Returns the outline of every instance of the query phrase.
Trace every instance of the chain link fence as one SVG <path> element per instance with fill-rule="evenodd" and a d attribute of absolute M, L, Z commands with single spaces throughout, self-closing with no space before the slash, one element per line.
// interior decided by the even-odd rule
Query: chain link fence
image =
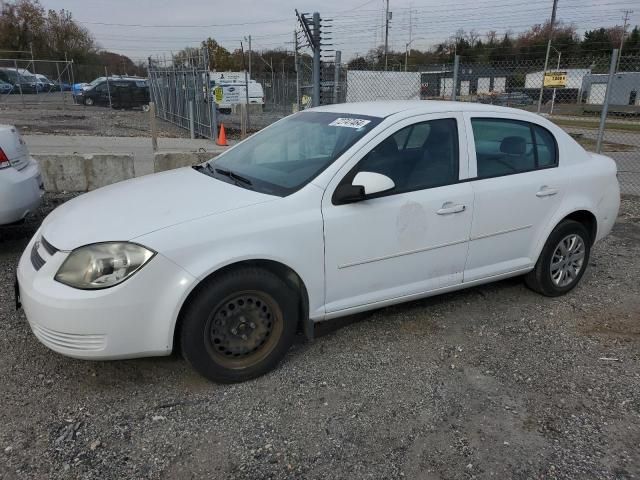
<path fill-rule="evenodd" d="M 587 150 L 602 153 L 611 157 L 617 162 L 622 193 L 640 195 L 640 57 L 622 57 L 618 60 L 614 50 L 610 55 L 599 57 L 562 58 L 561 53 L 551 57 L 545 73 L 543 60 L 516 59 L 489 63 L 468 62 L 463 56 L 450 63 L 413 67 L 406 71 L 403 65 L 396 65 L 394 70 L 382 70 L 374 66 L 360 65 L 348 69 L 339 87 L 344 96 L 338 100 L 348 102 L 386 100 L 451 100 L 473 102 L 516 108 L 540 113 L 563 128 Z M 601 124 L 603 109 L 605 117 Z"/>
<path fill-rule="evenodd" d="M 73 99 L 71 91 L 74 80 L 73 62 L 69 61 L 40 60 L 30 59 L 15 59 L 5 58 L 0 60 L 0 106 L 16 108 L 34 108 L 51 106 L 65 108 L 73 104 Z"/>
<path fill-rule="evenodd" d="M 174 58 L 170 60 L 158 59 L 149 59 L 148 72 L 148 79 L 150 98 L 155 105 L 157 117 L 191 132 L 192 137 L 201 137 L 215 140 L 217 136 L 216 108 L 209 78 L 207 50 L 202 48 L 198 53 L 187 58 Z"/>

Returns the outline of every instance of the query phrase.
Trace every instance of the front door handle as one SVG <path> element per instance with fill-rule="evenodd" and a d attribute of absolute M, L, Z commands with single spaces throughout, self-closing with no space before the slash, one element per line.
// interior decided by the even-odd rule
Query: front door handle
<path fill-rule="evenodd" d="M 445 215 L 458 213 L 466 211 L 466 206 L 462 204 L 454 204 L 451 202 L 447 202 L 443 204 L 441 209 L 437 210 L 437 215 Z"/>
<path fill-rule="evenodd" d="M 555 188 L 551 188 L 547 186 L 542 186 L 538 192 L 536 194 L 537 197 L 544 197 L 556 195 L 559 191 L 559 190 Z"/>

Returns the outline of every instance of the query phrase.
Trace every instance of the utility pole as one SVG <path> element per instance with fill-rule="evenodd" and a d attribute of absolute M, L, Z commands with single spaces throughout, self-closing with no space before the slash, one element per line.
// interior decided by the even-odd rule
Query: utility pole
<path fill-rule="evenodd" d="M 321 43 L 323 39 L 321 28 L 321 20 L 319 12 L 314 12 L 312 16 L 312 20 L 309 20 L 304 13 L 300 14 L 296 9 L 295 11 L 302 30 L 306 38 L 307 44 L 312 50 L 313 56 L 312 81 L 312 106 L 315 107 L 321 104 L 320 94 L 321 92 L 321 49 L 324 44 Z"/>
<path fill-rule="evenodd" d="M 320 61 L 321 52 L 320 43 L 320 16 L 318 12 L 313 12 L 313 43 L 315 47 L 313 50 L 313 75 L 312 98 L 312 104 L 314 107 L 320 105 L 320 81 L 321 83 L 320 74 L 321 74 L 320 69 L 321 68 Z"/>
<path fill-rule="evenodd" d="M 624 22 L 621 36 L 620 45 L 618 53 L 617 64 L 616 71 L 619 71 L 620 65 L 620 63 L 626 30 L 628 22 L 628 18 L 631 13 L 633 13 L 633 10 L 624 10 Z"/>
<path fill-rule="evenodd" d="M 386 0 L 386 4 L 385 25 L 385 40 L 384 44 L 385 66 L 385 70 L 387 70 L 388 64 L 388 42 L 389 22 L 390 18 L 389 5 L 389 0 Z"/>
<path fill-rule="evenodd" d="M 405 66 L 404 71 L 407 72 L 408 57 L 409 47 L 411 45 L 412 41 L 412 10 L 410 7 L 409 14 L 409 40 L 406 45 L 405 50 Z"/>
<path fill-rule="evenodd" d="M 334 74 L 333 97 L 333 104 L 339 103 L 338 101 L 340 76 L 341 60 L 341 51 L 337 50 L 335 53 L 334 66 Z"/>
<path fill-rule="evenodd" d="M 544 68 L 542 75 L 541 84 L 537 108 L 537 113 L 540 113 L 543 98 L 544 84 L 544 79 L 547 70 L 553 36 L 553 30 L 555 25 L 555 21 L 557 8 L 558 0 L 554 0 L 553 3 L 552 12 L 549 29 L 549 35 L 545 59 Z"/>
<path fill-rule="evenodd" d="M 248 74 L 249 78 L 251 78 L 252 72 L 252 40 L 251 35 L 248 35 L 248 39 L 246 36 L 245 38 L 248 42 Z"/>
<path fill-rule="evenodd" d="M 298 51 L 299 47 L 298 36 L 298 32 L 294 29 L 294 65 L 296 76 L 296 111 L 299 111 L 301 108 L 301 97 L 300 80 L 299 57 L 299 53 Z"/>
<path fill-rule="evenodd" d="M 246 115 L 246 122 L 245 124 L 248 131 L 250 126 L 249 121 L 249 116 L 248 112 L 249 104 L 249 81 L 247 69 L 245 66 L 244 48 L 241 40 L 241 51 L 243 63 L 243 67 L 245 76 L 245 98 L 246 106 L 244 111 Z"/>

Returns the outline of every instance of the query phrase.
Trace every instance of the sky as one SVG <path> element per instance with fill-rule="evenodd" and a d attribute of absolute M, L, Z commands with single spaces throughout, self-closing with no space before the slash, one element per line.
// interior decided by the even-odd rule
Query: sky
<path fill-rule="evenodd" d="M 296 26 L 295 7 L 301 12 L 319 11 L 323 19 L 332 19 L 330 47 L 342 51 L 343 60 L 348 60 L 358 54 L 364 54 L 371 48 L 384 43 L 384 16 L 385 0 L 279 0 L 232 0 L 226 2 L 215 0 L 40 0 L 45 9 L 65 9 L 71 11 L 75 19 L 92 32 L 101 48 L 123 54 L 137 60 L 178 51 L 186 46 L 196 46 L 209 35 L 231 51 L 237 48 L 245 37 L 251 35 L 253 51 L 281 47 L 292 51 L 294 30 Z M 537 23 L 542 23 L 550 17 L 553 0 L 389 0 L 392 16 L 389 33 L 390 50 L 404 51 L 408 42 L 413 48 L 425 49 L 450 37 L 459 29 L 475 30 L 482 36 L 491 29 L 502 35 L 508 31 L 518 33 Z M 636 0 L 558 0 L 558 20 L 575 25 L 580 33 L 593 27 L 623 25 L 624 10 L 636 10 L 628 16 L 631 26 L 640 23 L 640 7 Z"/>

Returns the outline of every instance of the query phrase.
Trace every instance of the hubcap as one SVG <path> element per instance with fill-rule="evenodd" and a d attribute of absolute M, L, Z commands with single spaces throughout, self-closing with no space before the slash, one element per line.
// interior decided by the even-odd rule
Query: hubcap
<path fill-rule="evenodd" d="M 552 256 L 550 267 L 551 278 L 554 284 L 559 287 L 566 287 L 576 280 L 583 266 L 585 255 L 585 245 L 583 239 L 578 235 L 572 234 L 563 238 L 556 247 Z"/>
<path fill-rule="evenodd" d="M 278 305 L 270 296 L 262 292 L 254 291 L 246 291 L 228 297 L 218 305 L 207 321 L 206 337 L 207 350 L 217 361 L 229 368 L 245 368 L 258 362 L 269 354 L 277 342 L 282 328 L 282 316 Z"/>

